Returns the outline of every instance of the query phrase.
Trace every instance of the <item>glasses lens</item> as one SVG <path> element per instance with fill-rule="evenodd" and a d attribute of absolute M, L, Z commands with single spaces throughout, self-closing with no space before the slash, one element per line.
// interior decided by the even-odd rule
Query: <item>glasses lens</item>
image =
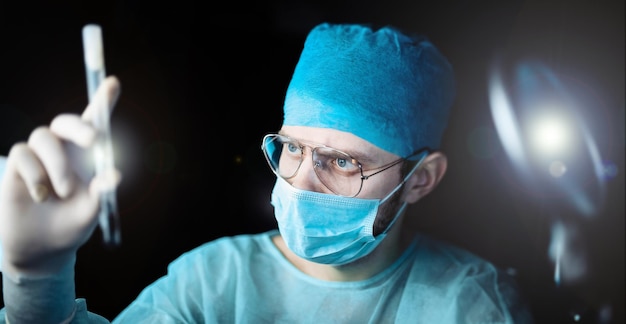
<path fill-rule="evenodd" d="M 320 181 L 330 190 L 335 194 L 349 197 L 356 196 L 360 191 L 363 183 L 360 163 L 347 154 L 332 148 L 320 146 L 312 149 L 312 160 L 315 172 Z M 270 167 L 275 174 L 285 179 L 291 178 L 295 176 L 299 169 L 304 157 L 302 146 L 300 143 L 285 136 L 274 134 L 269 134 L 264 137 L 262 147 L 263 152 Z"/>
<path fill-rule="evenodd" d="M 298 143 L 284 136 L 274 134 L 272 135 L 266 135 L 263 141 L 262 149 L 269 164 L 274 173 L 283 178 L 290 178 L 295 175 L 302 161 L 302 151 Z"/>
<path fill-rule="evenodd" d="M 344 196 L 355 196 L 360 192 L 362 184 L 361 169 L 359 162 L 343 152 L 327 147 L 318 147 L 313 150 L 313 157 L 314 169 L 319 179 L 325 186 L 336 194 Z"/>

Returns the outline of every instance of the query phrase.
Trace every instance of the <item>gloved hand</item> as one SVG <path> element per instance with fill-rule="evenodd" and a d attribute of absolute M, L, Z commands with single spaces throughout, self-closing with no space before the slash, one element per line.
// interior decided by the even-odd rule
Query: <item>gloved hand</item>
<path fill-rule="evenodd" d="M 98 133 L 90 122 L 95 111 L 106 108 L 109 116 L 116 103 L 120 92 L 120 84 L 116 77 L 110 76 L 103 81 L 97 91 L 92 102 L 81 115 L 73 114 L 61 114 L 54 118 L 49 126 L 38 127 L 30 135 L 27 142 L 17 143 L 11 148 L 6 163 L 6 169 L 0 185 L 0 245 L 2 249 L 2 271 L 9 275 L 43 276 L 54 274 L 75 261 L 76 252 L 90 237 L 97 225 L 97 212 L 99 205 L 99 192 L 108 187 L 119 185 L 119 173 L 102 177 L 93 177 L 93 170 L 90 151 Z M 100 102 L 108 102 L 108 105 L 98 104 Z"/>

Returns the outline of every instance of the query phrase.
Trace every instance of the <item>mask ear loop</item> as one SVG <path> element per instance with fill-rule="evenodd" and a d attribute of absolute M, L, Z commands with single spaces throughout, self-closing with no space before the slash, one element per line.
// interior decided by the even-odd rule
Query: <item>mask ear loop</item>
<path fill-rule="evenodd" d="M 391 192 L 383 199 L 381 200 L 380 204 L 384 203 L 388 199 L 403 186 L 413 173 L 417 170 L 424 160 L 428 154 L 428 151 L 422 153 L 422 155 L 418 161 L 408 173 L 404 178 L 402 182 Z M 403 213 L 407 207 L 407 203 L 403 202 L 397 212 L 393 217 L 390 223 L 386 226 L 385 230 L 381 232 L 378 236 L 384 237 L 389 230 L 390 230 L 397 220 Z"/>
<path fill-rule="evenodd" d="M 382 199 L 380 203 L 382 204 L 383 203 L 396 193 L 408 180 L 411 176 L 421 165 L 428 154 L 428 151 L 424 151 L 426 152 L 421 153 L 421 156 L 419 160 L 407 174 L 404 178 L 387 196 Z"/>

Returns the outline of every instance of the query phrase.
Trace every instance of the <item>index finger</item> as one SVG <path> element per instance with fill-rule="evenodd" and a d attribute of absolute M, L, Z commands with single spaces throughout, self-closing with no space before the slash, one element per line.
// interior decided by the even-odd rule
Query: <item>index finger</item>
<path fill-rule="evenodd" d="M 114 76 L 110 76 L 104 79 L 98 88 L 93 98 L 87 106 L 82 114 L 82 119 L 91 122 L 94 120 L 94 116 L 98 115 L 100 109 L 106 109 L 107 116 L 110 116 L 118 100 L 121 90 L 121 86 L 119 80 Z M 100 103 L 106 103 L 104 105 Z"/>

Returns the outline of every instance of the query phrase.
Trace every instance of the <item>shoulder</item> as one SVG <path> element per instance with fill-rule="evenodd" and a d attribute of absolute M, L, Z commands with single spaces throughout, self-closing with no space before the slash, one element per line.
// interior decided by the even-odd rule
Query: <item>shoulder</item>
<path fill-rule="evenodd" d="M 190 264 L 194 264 L 194 267 L 207 267 L 224 266 L 234 263 L 238 263 L 243 260 L 262 252 L 266 252 L 269 247 L 270 238 L 277 230 L 269 230 L 271 231 L 253 234 L 242 234 L 231 236 L 225 236 L 205 243 L 182 254 L 168 265 L 168 271 L 175 271 L 175 269 L 180 267 L 187 268 Z"/>
<path fill-rule="evenodd" d="M 417 238 L 416 243 L 417 256 L 420 262 L 426 262 L 431 265 L 440 269 L 462 270 L 464 273 L 489 272 L 494 273 L 500 270 L 494 264 L 476 254 L 451 243 L 429 236 L 422 235 Z"/>
<path fill-rule="evenodd" d="M 270 248 L 272 231 L 262 233 L 225 236 L 205 243 L 182 254 L 168 265 L 167 273 L 146 287 L 127 309 L 119 316 L 120 321 L 132 318 L 143 318 L 148 314 L 155 316 L 164 316 L 170 318 L 185 318 L 189 320 L 183 322 L 197 322 L 202 318 L 208 318 L 220 312 L 228 311 L 230 304 L 214 303 L 222 297 L 231 295 L 237 291 L 236 287 L 250 270 L 261 267 L 259 259 L 265 259 L 261 256 L 272 252 Z"/>
<path fill-rule="evenodd" d="M 464 283 L 468 285 L 479 285 L 485 288 L 496 288 L 500 285 L 509 285 L 515 282 L 515 278 L 504 269 L 501 268 L 492 262 L 476 254 L 451 243 L 428 236 L 422 236 L 417 239 L 416 256 L 415 262 L 423 267 L 427 263 L 432 277 L 428 279 L 431 279 L 433 283 L 439 283 L 445 286 L 451 282 L 457 283 Z"/>
<path fill-rule="evenodd" d="M 469 251 L 447 242 L 426 236 L 417 238 L 416 255 L 413 273 L 423 285 L 429 287 L 431 292 L 447 300 L 452 301 L 461 312 L 466 315 L 467 319 L 484 319 L 487 314 L 496 322 L 510 322 L 513 318 L 515 323 L 532 323 L 531 318 L 527 304 L 522 297 L 515 277 L 491 262 Z"/>

